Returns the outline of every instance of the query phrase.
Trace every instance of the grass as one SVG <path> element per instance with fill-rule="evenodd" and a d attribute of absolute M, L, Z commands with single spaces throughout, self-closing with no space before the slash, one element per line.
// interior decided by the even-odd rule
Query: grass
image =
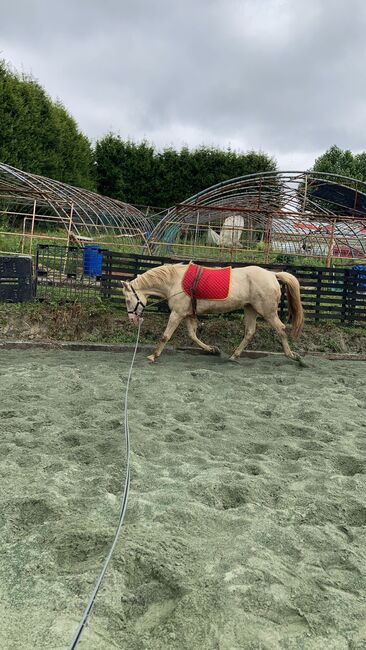
<path fill-rule="evenodd" d="M 109 343 L 133 343 L 136 337 L 136 330 L 129 322 L 123 305 L 117 306 L 98 300 L 95 304 L 72 303 L 63 305 L 42 303 L 0 304 L 0 338 L 6 339 L 79 341 Z M 366 353 L 366 331 L 364 326 L 341 326 L 330 321 L 318 324 L 306 322 L 300 340 L 292 342 L 293 348 L 301 352 L 341 352 Z M 210 317 L 199 321 L 199 337 L 208 342 L 216 345 L 228 352 L 239 343 L 243 335 L 243 316 L 234 314 L 231 318 L 220 316 Z M 147 313 L 141 331 L 141 344 L 156 343 L 164 330 L 167 320 L 167 314 Z M 276 334 L 267 324 L 259 320 L 257 333 L 249 349 L 257 349 L 277 351 L 281 350 Z M 172 346 L 192 345 L 183 324 L 178 329 L 172 340 Z"/>
<path fill-rule="evenodd" d="M 212 246 L 208 246 L 205 241 L 206 237 L 201 235 L 196 242 L 178 243 L 174 244 L 162 243 L 155 247 L 154 254 L 168 257 L 173 255 L 179 258 L 202 260 L 214 260 L 226 262 L 248 262 L 258 264 L 264 263 L 265 259 L 264 247 L 262 242 L 256 244 L 253 250 L 246 248 L 233 251 Z M 137 237 L 128 245 L 124 239 L 117 239 L 115 235 L 103 233 L 92 238 L 94 244 L 103 246 L 115 251 L 140 254 L 144 251 L 144 242 L 142 238 Z M 32 254 L 35 254 L 38 244 L 47 244 L 65 246 L 67 242 L 67 231 L 63 228 L 50 227 L 45 229 L 43 223 L 42 228 L 36 228 L 32 243 Z M 14 234 L 15 228 L 4 219 L 0 223 L 0 230 L 7 234 L 0 234 L 0 252 L 21 253 L 23 237 L 20 229 L 18 234 Z M 303 266 L 326 266 L 326 257 L 312 257 L 274 252 L 268 255 L 268 263 L 292 264 Z M 359 260 L 332 258 L 332 266 L 351 266 L 356 263 L 363 263 Z M 24 254 L 30 254 L 30 240 L 27 236 L 24 243 Z M 90 236 L 89 232 L 80 231 L 81 236 Z M 54 236 L 55 240 L 46 239 Z"/>
<path fill-rule="evenodd" d="M 51 228 L 45 229 L 41 229 L 36 228 L 32 241 L 32 248 L 30 252 L 30 237 L 24 237 L 23 253 L 27 255 L 32 254 L 34 257 L 38 244 L 47 244 L 57 246 L 66 246 L 67 242 L 67 231 L 63 228 Z M 93 236 L 93 244 L 100 245 L 115 251 L 141 253 L 143 249 L 143 239 L 139 237 L 135 238 L 132 243 L 128 244 L 121 239 L 116 239 L 116 236 L 103 234 Z M 23 236 L 21 230 L 18 234 L 15 228 L 5 221 L 0 222 L 0 252 L 15 253 L 22 253 Z M 90 237 L 90 232 L 80 230 L 80 237 Z"/>

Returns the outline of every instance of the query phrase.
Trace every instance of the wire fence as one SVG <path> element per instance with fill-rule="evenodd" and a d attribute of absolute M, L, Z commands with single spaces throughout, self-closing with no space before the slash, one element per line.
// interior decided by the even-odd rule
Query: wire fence
<path fill-rule="evenodd" d="M 139 274 L 157 266 L 177 262 L 175 258 L 127 253 L 121 253 L 92 246 L 83 248 L 40 245 L 37 250 L 35 291 L 38 300 L 61 303 L 66 302 L 89 302 L 99 300 L 107 300 L 111 303 L 122 306 L 124 302 L 120 280 L 131 280 Z M 351 268 L 304 266 L 277 264 L 261 265 L 270 270 L 291 272 L 300 281 L 302 301 L 307 319 L 317 322 L 331 320 L 345 324 L 366 323 L 366 267 L 361 265 Z M 287 305 L 285 291 L 283 291 L 280 306 L 280 314 L 282 318 L 286 316 Z M 207 266 L 226 266 L 226 262 L 195 261 Z M 169 310 L 166 302 L 160 302 L 159 306 L 151 309 L 165 312 Z M 232 262 L 233 267 L 246 267 L 249 263 Z"/>
<path fill-rule="evenodd" d="M 93 302 L 100 298 L 100 292 L 102 269 L 101 263 L 102 257 L 102 249 L 97 247 L 83 248 L 71 246 L 67 247 L 47 245 L 39 245 L 37 249 L 36 262 L 35 292 L 37 300 L 44 302 L 56 303 L 71 302 Z"/>

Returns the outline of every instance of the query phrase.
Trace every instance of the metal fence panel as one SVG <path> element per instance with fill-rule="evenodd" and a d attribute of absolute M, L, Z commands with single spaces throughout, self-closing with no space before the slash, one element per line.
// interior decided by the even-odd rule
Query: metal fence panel
<path fill-rule="evenodd" d="M 85 253 L 86 249 L 75 246 L 66 247 L 46 245 L 39 245 L 37 249 L 36 268 L 36 296 L 38 300 L 58 303 L 67 302 L 92 302 L 100 297 L 100 276 L 94 275 L 94 266 L 90 264 L 90 260 Z"/>

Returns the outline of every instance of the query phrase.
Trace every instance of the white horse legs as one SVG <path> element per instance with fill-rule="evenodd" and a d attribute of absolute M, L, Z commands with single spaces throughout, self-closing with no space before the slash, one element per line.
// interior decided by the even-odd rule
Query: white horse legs
<path fill-rule="evenodd" d="M 189 335 L 193 342 L 195 342 L 200 348 L 209 353 L 214 354 L 218 354 L 219 352 L 218 348 L 214 346 L 210 346 L 206 344 L 198 338 L 196 333 L 197 329 L 197 319 L 193 316 L 189 316 L 185 318 L 186 324 Z"/>
<path fill-rule="evenodd" d="M 267 321 L 276 331 L 280 339 L 281 344 L 283 348 L 284 354 L 289 358 L 300 363 L 300 365 L 304 365 L 301 358 L 298 354 L 291 351 L 288 340 L 286 332 L 286 327 L 279 318 L 277 314 L 270 315 L 272 316 L 265 317 Z"/>
<path fill-rule="evenodd" d="M 256 330 L 256 321 L 258 314 L 250 305 L 245 308 L 245 335 L 243 339 L 230 358 L 230 360 L 235 361 L 239 358 L 244 349 L 248 346 L 254 335 Z"/>
<path fill-rule="evenodd" d="M 256 321 L 258 314 L 250 305 L 245 308 L 245 335 L 242 341 L 230 358 L 230 360 L 235 361 L 239 358 L 244 349 L 248 346 L 254 335 L 256 330 Z M 275 329 L 279 337 L 284 353 L 288 358 L 299 362 L 301 366 L 304 364 L 301 358 L 298 354 L 291 351 L 286 332 L 286 327 L 279 318 L 277 314 L 273 314 L 270 316 L 265 316 L 265 318 L 270 325 Z"/>
<path fill-rule="evenodd" d="M 153 354 L 147 357 L 150 362 L 154 362 L 161 354 L 166 344 L 170 339 L 175 331 L 182 320 L 182 317 L 178 314 L 176 312 L 172 311 L 169 318 L 167 326 L 160 341 L 157 346 Z"/>
<path fill-rule="evenodd" d="M 233 361 L 237 360 L 253 338 L 256 330 L 256 322 L 258 315 L 257 311 L 249 305 L 245 307 L 245 334 L 243 339 L 230 358 Z M 285 355 L 291 360 L 298 361 L 300 365 L 304 365 L 301 358 L 298 354 L 291 351 L 286 333 L 286 327 L 279 318 L 277 314 L 265 315 L 266 320 L 276 331 L 278 335 Z M 173 311 L 170 315 L 167 326 L 160 341 L 152 355 L 148 356 L 149 362 L 154 362 L 161 354 L 165 346 L 172 336 L 183 319 L 182 316 Z M 202 349 L 208 353 L 215 354 L 219 352 L 218 348 L 206 344 L 198 338 L 196 333 L 197 327 L 197 320 L 193 315 L 185 317 L 188 333 L 193 342 L 197 344 Z"/>

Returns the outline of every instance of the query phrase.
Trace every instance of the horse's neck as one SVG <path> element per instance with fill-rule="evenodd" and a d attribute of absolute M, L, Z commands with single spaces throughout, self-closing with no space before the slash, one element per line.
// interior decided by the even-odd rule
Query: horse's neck
<path fill-rule="evenodd" d="M 159 297 L 165 298 L 169 292 L 169 288 L 162 278 L 160 278 L 154 274 L 149 275 L 149 271 L 142 275 L 144 276 L 139 276 L 132 281 L 131 284 L 136 291 L 139 291 L 147 296 L 153 295 Z"/>

